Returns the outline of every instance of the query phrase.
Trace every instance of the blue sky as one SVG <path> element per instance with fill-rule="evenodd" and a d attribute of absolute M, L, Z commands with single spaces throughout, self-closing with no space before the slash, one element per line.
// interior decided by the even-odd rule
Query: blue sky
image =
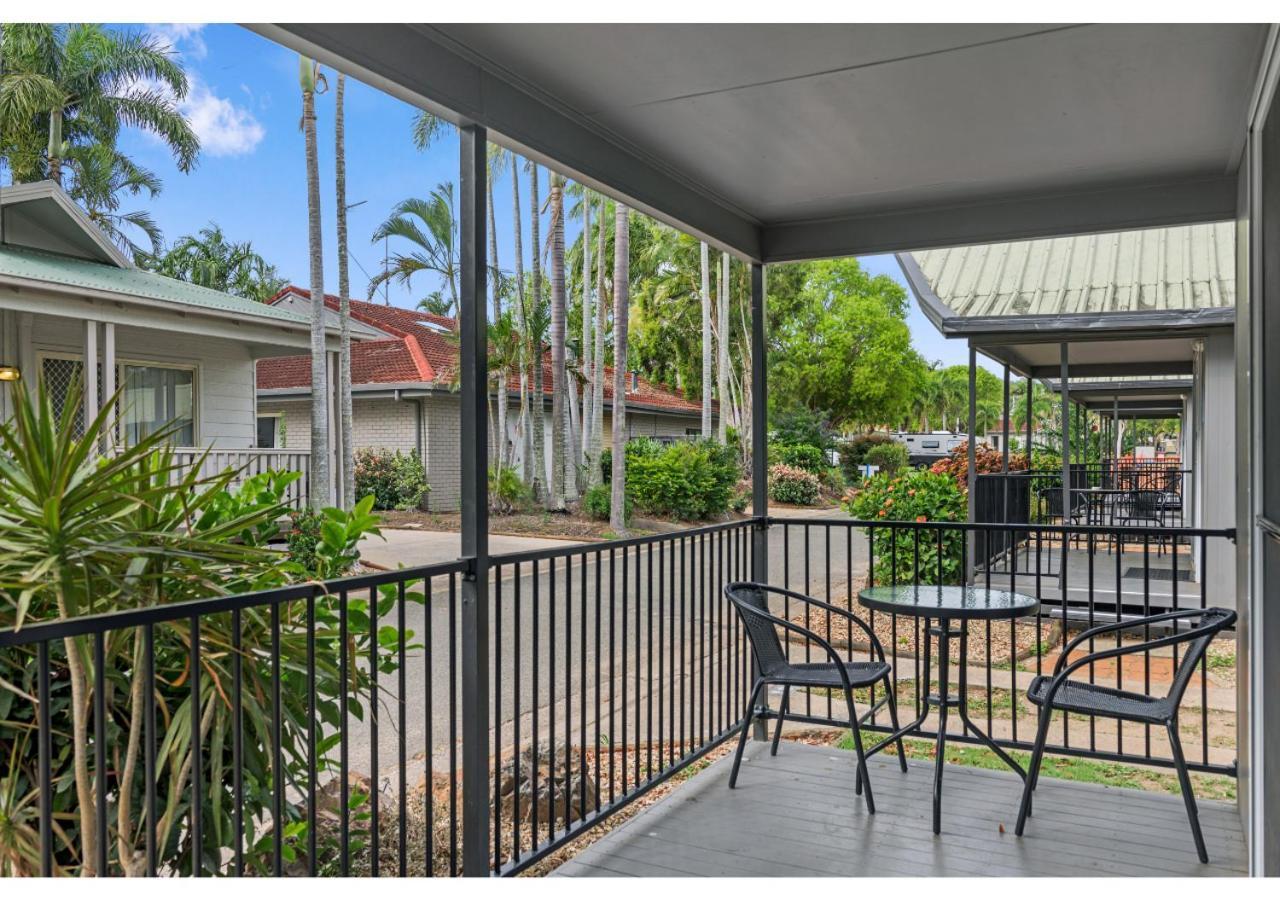
<path fill-rule="evenodd" d="M 172 45 L 192 76 L 192 89 L 182 106 L 201 136 L 203 149 L 197 170 L 187 176 L 177 171 L 166 149 L 155 138 L 133 131 L 122 138 L 123 150 L 162 176 L 165 191 L 148 205 L 168 241 L 216 221 L 231 240 L 251 240 L 255 248 L 287 278 L 305 285 L 308 280 L 304 154 L 296 54 L 235 25 L 148 26 Z M 378 271 L 384 248 L 371 244 L 370 237 L 396 203 L 410 196 L 424 196 L 438 183 L 457 180 L 457 138 L 449 133 L 426 153 L 415 150 L 408 137 L 414 109 L 398 100 L 348 78 L 346 94 L 347 204 L 363 202 L 349 211 L 352 293 L 365 297 L 370 273 Z M 318 139 L 326 263 L 325 289 L 336 290 L 333 159 L 334 73 L 329 72 L 330 92 L 317 98 Z M 967 361 L 964 343 L 944 339 L 922 315 L 913 297 L 908 321 L 916 346 L 925 358 L 949 365 Z M 513 254 L 509 173 L 495 184 L 500 264 L 508 268 Z M 893 256 L 874 256 L 861 260 L 869 270 L 906 283 Z M 409 306 L 434 285 L 415 283 L 413 294 L 392 285 L 391 302 Z M 528 224 L 528 177 L 520 184 L 525 221 L 525 256 L 531 253 Z M 570 242 L 577 224 L 569 222 Z"/>

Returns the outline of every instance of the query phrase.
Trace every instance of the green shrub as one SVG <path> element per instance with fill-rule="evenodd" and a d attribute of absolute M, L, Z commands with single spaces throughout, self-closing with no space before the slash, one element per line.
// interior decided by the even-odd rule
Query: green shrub
<path fill-rule="evenodd" d="M 831 495 L 842 495 L 847 487 L 841 468 L 837 466 L 829 466 L 821 470 L 818 474 L 820 486 L 823 491 Z"/>
<path fill-rule="evenodd" d="M 771 417 L 770 428 L 772 441 L 780 445 L 793 445 L 798 444 L 815 446 L 822 450 L 831 449 L 834 445 L 834 433 L 831 427 L 826 413 L 802 408 L 797 408 Z"/>
<path fill-rule="evenodd" d="M 750 490 L 739 489 L 735 491 L 730 500 L 730 508 L 733 512 L 741 514 L 745 512 L 751 504 L 752 498 Z"/>
<path fill-rule="evenodd" d="M 601 484 L 592 487 L 584 495 L 582 499 L 582 510 L 588 517 L 598 521 L 609 521 L 611 513 L 611 485 Z M 624 521 L 630 521 L 633 510 L 633 501 L 629 495 L 625 498 Z"/>
<path fill-rule="evenodd" d="M 846 502 L 845 509 L 856 519 L 869 522 L 963 522 L 967 516 L 966 498 L 952 477 L 924 470 L 909 469 L 900 475 L 878 474 L 869 479 L 861 491 Z M 872 530 L 872 547 L 875 558 L 874 581 L 881 584 L 896 583 L 959 584 L 963 575 L 963 533 L 957 529 L 941 530 L 941 559 L 939 555 L 939 530 L 881 527 Z"/>
<path fill-rule="evenodd" d="M 771 461 L 795 468 L 802 469 L 817 474 L 824 470 L 827 466 L 825 455 L 822 449 L 816 446 L 808 444 L 777 444 L 774 449 L 776 453 L 771 453 Z"/>
<path fill-rule="evenodd" d="M 817 501 L 819 494 L 819 479 L 813 473 L 780 463 L 772 466 L 769 471 L 769 487 L 771 499 L 777 502 L 805 506 L 812 505 Z"/>
<path fill-rule="evenodd" d="M 839 445 L 840 463 L 846 481 L 851 484 L 861 483 L 862 477 L 860 467 L 866 462 L 865 458 L 866 454 L 871 448 L 896 441 L 889 435 L 883 432 L 870 432 L 857 435 Z"/>
<path fill-rule="evenodd" d="M 417 508 L 430 490 L 421 461 L 416 455 L 382 449 L 365 448 L 355 451 L 355 483 L 357 496 L 373 495 L 374 499 L 374 508 L 380 510 L 400 509 L 404 510 Z"/>
<path fill-rule="evenodd" d="M 873 445 L 867 450 L 864 457 L 865 464 L 879 467 L 880 472 L 891 476 L 906 468 L 909 461 L 909 452 L 905 445 L 895 441 Z"/>
<path fill-rule="evenodd" d="M 702 520 L 726 513 L 739 473 L 732 449 L 708 440 L 676 442 L 665 447 L 646 438 L 630 441 L 626 447 L 627 495 L 632 501 L 635 509 L 649 515 L 687 520 Z"/>
<path fill-rule="evenodd" d="M 509 514 L 514 511 L 528 508 L 533 502 L 532 488 L 522 482 L 516 469 L 507 467 L 500 470 L 489 468 L 489 502 L 491 511 L 500 514 Z"/>

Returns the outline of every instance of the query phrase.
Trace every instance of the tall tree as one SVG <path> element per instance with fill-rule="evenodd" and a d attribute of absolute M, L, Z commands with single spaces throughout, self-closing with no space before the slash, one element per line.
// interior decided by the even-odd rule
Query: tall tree
<path fill-rule="evenodd" d="M 330 505 L 329 436 L 329 397 L 326 352 L 322 237 L 315 107 L 315 94 L 327 85 L 317 63 L 304 56 L 299 56 L 299 66 L 303 108 L 302 125 L 304 135 L 308 210 L 308 232 L 311 300 L 311 483 L 309 489 L 309 501 L 314 510 Z"/>
<path fill-rule="evenodd" d="M 533 477 L 531 483 L 535 498 L 541 501 L 545 498 L 546 477 L 543 353 L 542 338 L 533 333 L 532 321 L 525 324 L 528 329 L 527 342 L 529 364 L 532 370 L 531 424 L 533 435 Z M 540 204 L 538 166 L 536 162 L 530 160 L 528 164 L 530 172 L 531 238 L 533 250 L 531 257 L 531 308 L 526 310 L 526 316 L 539 314 L 543 303 L 542 284 L 540 229 L 541 208 Z"/>
<path fill-rule="evenodd" d="M 486 180 L 489 252 L 491 273 L 489 280 L 492 306 L 492 320 L 496 322 L 502 318 L 502 307 L 503 279 L 500 275 L 494 196 L 494 182 L 506 163 L 508 155 L 497 145 L 489 143 L 487 147 L 487 162 L 488 176 Z M 499 471 L 507 465 L 507 430 L 508 396 L 507 373 L 503 366 L 496 366 L 494 373 L 496 384 L 497 420 L 492 454 L 495 466 Z"/>
<path fill-rule="evenodd" d="M 226 293 L 262 302 L 276 294 L 286 283 L 273 266 L 254 250 L 251 241 L 231 242 L 216 223 L 211 223 L 196 234 L 180 237 L 169 249 L 157 256 L 146 255 L 138 261 L 141 267 L 160 274 Z"/>
<path fill-rule="evenodd" d="M 63 185 L 64 163 L 73 149 L 98 144 L 115 150 L 121 127 L 136 127 L 158 138 L 168 147 L 180 171 L 189 172 L 196 164 L 200 139 L 177 107 L 189 88 L 186 73 L 158 37 L 141 32 L 116 31 L 99 24 L 27 24 L 4 26 L 4 77 L 0 81 L 0 155 L 5 155 L 16 183 L 48 178 Z"/>
<path fill-rule="evenodd" d="M 565 348 L 566 338 L 566 315 L 564 237 L 564 178 L 554 171 L 550 177 L 549 197 L 551 317 L 552 411 L 552 469 L 549 508 L 560 511 L 565 506 L 567 454 L 566 437 L 566 407 L 567 397 Z"/>
<path fill-rule="evenodd" d="M 512 188 L 514 255 L 514 288 L 518 330 L 521 335 L 527 334 L 528 327 L 526 306 L 528 302 L 524 273 L 523 250 L 523 223 L 520 198 L 518 158 L 512 151 L 509 156 Z M 526 484 L 530 484 L 533 470 L 531 429 L 529 421 L 529 358 L 523 350 L 528 347 L 526 342 L 520 355 L 519 402 L 519 419 L 517 429 L 521 452 L 521 480 Z"/>
<path fill-rule="evenodd" d="M 729 328 L 730 280 L 730 256 L 726 253 L 721 254 L 721 286 L 718 297 L 718 335 L 717 396 L 720 407 L 720 414 L 717 418 L 717 439 L 723 444 L 727 437 L 727 422 L 725 413 L 728 405 L 729 363 L 729 350 L 730 332 Z"/>
<path fill-rule="evenodd" d="M 355 503 L 355 475 L 353 429 L 353 409 L 351 373 L 350 289 L 349 278 L 345 150 L 345 74 L 338 72 L 335 99 L 335 166 L 340 338 L 339 369 L 339 400 L 340 408 L 339 439 L 343 488 L 342 497 L 344 508 L 350 509 Z"/>
<path fill-rule="evenodd" d="M 702 391 L 701 436 L 705 439 L 711 438 L 712 424 L 712 343 L 711 304 L 709 288 L 709 248 L 705 242 L 700 242 L 700 293 L 702 320 Z"/>
<path fill-rule="evenodd" d="M 606 232 L 606 199 L 601 195 L 597 230 L 595 324 L 593 330 L 593 357 L 595 361 L 591 386 L 592 405 L 590 422 L 586 429 L 589 433 L 589 443 L 586 464 L 587 470 L 586 487 L 590 488 L 600 483 L 604 477 L 602 471 L 604 384 L 606 376 L 604 343 L 606 327 L 606 295 L 605 272 Z"/>
<path fill-rule="evenodd" d="M 121 211 L 125 197 L 145 196 L 153 200 L 161 191 L 161 180 L 152 172 L 133 163 L 130 159 L 106 144 L 68 146 L 64 163 L 64 173 L 69 174 L 67 192 L 84 210 L 88 218 L 127 256 L 143 267 L 161 251 L 162 241 L 160 229 L 147 210 Z"/>
<path fill-rule="evenodd" d="M 594 317 L 592 309 L 591 220 L 592 192 L 584 186 L 581 203 L 583 227 L 581 240 L 583 253 L 581 299 L 582 321 L 582 372 L 587 386 L 583 393 L 582 414 L 581 445 L 577 451 L 580 466 L 586 465 L 590 446 L 590 433 L 592 418 L 592 388 L 595 362 L 593 333 Z"/>
<path fill-rule="evenodd" d="M 619 535 L 626 535 L 625 509 L 626 483 L 625 479 L 627 358 L 627 337 L 629 302 L 629 227 L 628 208 L 618 201 L 615 206 L 614 264 L 614 386 L 612 428 L 612 461 L 610 523 L 612 530 Z"/>
<path fill-rule="evenodd" d="M 453 183 L 445 182 L 438 185 L 427 198 L 409 198 L 397 204 L 388 218 L 376 230 L 372 238 L 374 243 L 390 238 L 403 239 L 411 245 L 408 252 L 397 251 L 389 256 L 384 269 L 371 280 L 368 290 L 371 297 L 378 286 L 391 279 L 411 287 L 413 276 L 425 272 L 435 274 L 443 283 L 443 287 L 429 293 L 419 300 L 418 307 L 443 315 L 453 315 L 457 308 L 459 265 Z"/>

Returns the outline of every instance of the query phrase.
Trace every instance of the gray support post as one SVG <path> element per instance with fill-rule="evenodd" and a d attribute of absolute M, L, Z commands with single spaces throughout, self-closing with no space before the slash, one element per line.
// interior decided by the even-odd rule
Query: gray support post
<path fill-rule="evenodd" d="M 84 428 L 87 430 L 99 411 L 98 396 L 98 322 L 94 320 L 86 320 L 84 324 L 84 352 L 82 370 L 83 376 L 82 380 L 83 394 L 82 399 Z"/>
<path fill-rule="evenodd" d="M 1121 431 L 1119 425 L 1119 401 L 1118 394 L 1113 395 L 1113 416 L 1112 420 L 1113 426 L 1114 456 L 1114 465 L 1118 468 L 1120 458 L 1122 451 L 1122 442 Z"/>
<path fill-rule="evenodd" d="M 461 556 L 468 564 L 462 580 L 461 613 L 463 875 L 476 877 L 490 875 L 489 718 L 489 667 L 487 495 L 488 440 L 486 406 L 487 394 L 486 257 L 486 130 L 478 125 L 460 127 L 460 210 L 461 266 L 459 310 L 461 401 L 461 519 Z"/>
<path fill-rule="evenodd" d="M 1070 481 L 1071 463 L 1070 459 L 1071 445 L 1069 378 L 1069 345 L 1064 342 L 1060 344 L 1060 371 L 1062 438 L 1062 506 L 1063 526 L 1067 524 L 1071 508 L 1071 486 Z M 1065 557 L 1066 543 L 1064 538 L 1063 550 L 1064 554 L 1062 570 L 1065 573 L 1066 563 Z"/>
<path fill-rule="evenodd" d="M 116 346 L 115 323 L 108 322 L 103 324 L 103 396 L 105 401 L 110 403 L 117 390 L 116 365 Z M 102 443 L 103 450 L 110 452 L 116 445 L 118 408 L 113 408 L 107 423 L 108 432 Z M 199 446 L 200 436 L 195 434 L 194 440 Z"/>
<path fill-rule="evenodd" d="M 968 513 L 967 517 L 970 524 L 976 520 L 976 445 L 977 441 L 976 426 L 976 383 L 977 351 L 970 342 L 968 362 L 968 402 L 967 495 Z M 967 544 L 965 582 L 968 583 L 972 577 L 975 567 L 976 532 L 971 534 Z"/>
<path fill-rule="evenodd" d="M 1028 467 L 1031 468 L 1032 439 L 1033 439 L 1032 411 L 1033 401 L 1033 377 L 1029 374 L 1027 375 L 1026 396 L 1026 419 L 1025 424 L 1026 444 L 1024 449 L 1028 460 Z"/>
<path fill-rule="evenodd" d="M 761 583 L 769 582 L 768 546 L 769 542 L 768 512 L 767 453 L 768 428 L 767 413 L 767 357 L 764 266 L 754 262 L 750 265 L 751 319 L 752 510 L 755 518 L 752 549 L 752 579 Z M 756 718 L 751 734 L 754 740 L 768 740 L 766 719 Z M 762 697 L 763 705 L 768 706 L 767 690 Z M 755 663 L 753 659 L 752 666 L 754 678 Z"/>
<path fill-rule="evenodd" d="M 1009 519 L 1009 481 L 1008 477 L 1010 453 L 1009 443 L 1010 439 L 1010 366 L 1006 363 L 1003 368 L 1002 423 L 1001 446 L 1002 450 L 1002 512 L 1001 521 L 1006 523 Z"/>

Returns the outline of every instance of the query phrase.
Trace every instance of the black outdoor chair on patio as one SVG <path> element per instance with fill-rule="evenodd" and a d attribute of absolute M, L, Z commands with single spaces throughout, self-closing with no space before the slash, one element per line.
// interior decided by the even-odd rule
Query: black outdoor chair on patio
<path fill-rule="evenodd" d="M 1032 794 L 1036 788 L 1050 721 L 1054 710 L 1165 727 L 1200 862 L 1209 862 L 1177 725 L 1179 705 L 1190 680 L 1213 638 L 1236 622 L 1236 612 L 1221 608 L 1198 610 L 1180 610 L 1094 627 L 1081 633 L 1068 643 L 1059 657 L 1052 675 L 1035 677 L 1028 689 L 1027 698 L 1040 708 L 1038 730 L 1015 831 L 1021 837 L 1032 806 Z M 1069 679 L 1070 674 L 1099 661 L 1188 643 L 1166 696 L 1157 697 Z M 1130 645 L 1108 648 L 1068 662 L 1072 650 L 1101 635 L 1180 619 L 1200 622 L 1186 630 Z"/>
<path fill-rule="evenodd" d="M 791 687 L 824 689 L 842 693 L 846 702 L 857 759 L 856 793 L 861 794 L 865 782 L 865 801 L 868 812 L 874 814 L 875 808 L 859 726 L 887 703 L 893 730 L 897 731 L 899 727 L 891 674 L 881 643 L 867 624 L 851 612 L 797 592 L 753 582 L 734 582 L 723 589 L 744 624 L 757 668 L 756 678 L 749 696 L 729 781 L 730 789 L 735 786 L 756 700 L 761 691 L 772 685 L 784 687 L 770 753 L 776 755 L 784 719 L 789 711 Z M 843 660 L 829 642 L 814 632 L 769 612 L 768 601 L 770 595 L 788 598 L 844 618 L 864 631 L 870 639 L 872 660 L 864 661 Z M 779 637 L 778 628 L 817 644 L 826 654 L 829 661 L 820 663 L 795 663 L 790 660 Z M 855 688 L 870 687 L 883 681 L 885 697 L 874 704 L 862 718 L 857 718 L 853 694 Z M 900 738 L 897 745 L 901 770 L 907 772 L 904 748 Z"/>
<path fill-rule="evenodd" d="M 1166 524 L 1166 509 L 1163 492 L 1155 490 L 1140 489 L 1130 491 L 1124 495 L 1123 500 L 1114 518 L 1114 524 L 1120 526 L 1137 524 L 1164 528 Z M 1157 537 L 1157 553 L 1162 556 L 1168 536 L 1162 534 Z M 1121 532 L 1121 543 L 1125 540 Z"/>

